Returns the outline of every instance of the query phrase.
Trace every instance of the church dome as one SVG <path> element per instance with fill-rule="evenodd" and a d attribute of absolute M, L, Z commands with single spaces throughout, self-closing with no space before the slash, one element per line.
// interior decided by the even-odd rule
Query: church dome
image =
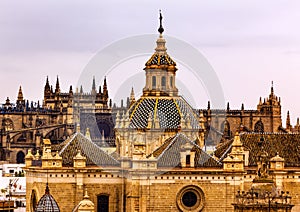
<path fill-rule="evenodd" d="M 164 69 L 170 71 L 175 71 L 177 70 L 176 66 L 176 62 L 174 62 L 174 61 L 167 53 L 163 54 L 157 52 L 156 51 L 146 63 L 145 65 L 145 69 Z"/>
<path fill-rule="evenodd" d="M 57 203 L 53 197 L 50 193 L 48 185 L 46 187 L 45 193 L 41 198 L 38 203 L 36 207 L 35 212 L 60 212 L 60 210 Z"/>
<path fill-rule="evenodd" d="M 138 129 L 145 129 L 158 128 L 166 130 L 177 130 L 182 127 L 182 128 L 186 128 L 199 129 L 198 120 L 191 107 L 183 98 L 179 97 L 142 97 L 132 105 L 129 110 L 129 120 L 130 118 L 129 128 Z"/>

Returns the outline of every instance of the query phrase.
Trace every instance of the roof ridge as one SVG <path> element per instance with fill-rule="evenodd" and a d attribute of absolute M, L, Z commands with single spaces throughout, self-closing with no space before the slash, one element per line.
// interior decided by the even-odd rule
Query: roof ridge
<path fill-rule="evenodd" d="M 101 151 L 103 153 L 108 156 L 112 159 L 119 164 L 120 162 L 111 156 L 111 155 L 104 151 L 96 144 L 91 140 L 86 137 L 81 133 L 79 134 L 77 134 L 83 137 L 83 139 L 87 139 L 89 142 L 90 143 L 95 147 Z"/>
<path fill-rule="evenodd" d="M 158 157 L 157 159 L 160 159 L 165 152 L 170 148 L 171 144 L 173 144 L 173 143 L 177 137 L 178 137 L 180 133 L 176 133 L 176 134 L 173 138 L 169 144 L 162 152 Z"/>
<path fill-rule="evenodd" d="M 73 139 L 74 141 L 74 139 L 78 133 L 79 132 L 77 132 L 73 134 L 69 141 L 70 142 L 66 142 L 68 143 L 60 150 L 58 154 L 61 156 L 61 155 L 64 151 L 70 144 L 72 141 Z"/>
<path fill-rule="evenodd" d="M 218 163 L 223 164 L 217 160 L 205 151 L 203 151 L 201 147 L 195 142 L 190 140 L 190 139 L 187 138 L 187 136 L 183 134 L 188 140 L 188 141 L 194 145 L 195 146 L 199 148 L 201 152 L 208 156 L 208 157 L 212 159 Z"/>

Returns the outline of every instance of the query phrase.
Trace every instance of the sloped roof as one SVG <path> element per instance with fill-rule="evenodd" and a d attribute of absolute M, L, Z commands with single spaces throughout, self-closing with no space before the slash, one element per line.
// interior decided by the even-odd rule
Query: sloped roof
<path fill-rule="evenodd" d="M 275 157 L 278 153 L 281 157 L 285 159 L 285 166 L 290 167 L 300 167 L 300 134 L 296 133 L 242 133 L 240 135 L 240 139 L 245 149 L 245 151 L 249 151 L 249 166 L 253 166 L 257 165 L 256 162 L 256 157 L 259 151 L 266 151 L 268 154 L 268 159 Z M 226 154 L 230 152 L 231 150 L 233 140 L 228 140 L 219 145 L 215 153 L 216 156 L 221 159 L 220 161 L 225 158 Z M 263 136 L 263 142 L 260 148 L 259 142 Z"/>
<path fill-rule="evenodd" d="M 178 133 L 173 137 L 169 138 L 158 148 L 150 155 L 147 157 L 151 157 L 152 155 L 158 159 L 158 166 L 163 167 L 176 167 L 181 166 L 180 155 L 180 150 L 182 146 L 188 143 L 189 143 L 193 146 L 192 147 L 191 151 L 195 152 L 195 167 L 219 167 L 222 165 L 212 157 L 205 152 L 196 144 L 188 139 L 184 134 Z"/>
<path fill-rule="evenodd" d="M 119 166 L 119 162 L 111 156 L 105 152 L 97 145 L 83 135 L 83 134 L 76 132 L 76 133 L 62 143 L 58 146 L 56 148 L 59 152 L 59 154 L 62 158 L 63 162 L 63 166 L 73 166 L 73 158 L 77 155 L 78 151 L 79 149 L 81 153 L 81 155 L 86 157 L 86 164 L 87 166 L 91 165 L 104 166 Z"/>
<path fill-rule="evenodd" d="M 268 153 L 268 159 L 270 159 L 278 154 L 285 159 L 285 165 L 292 167 L 300 167 L 300 134 L 288 133 L 246 133 L 241 135 L 241 141 L 246 149 L 244 150 L 249 150 L 249 165 L 256 165 L 256 156 L 261 149 L 262 149 Z M 261 137 L 265 138 L 262 143 L 262 147 L 260 147 L 258 143 L 260 142 Z"/>

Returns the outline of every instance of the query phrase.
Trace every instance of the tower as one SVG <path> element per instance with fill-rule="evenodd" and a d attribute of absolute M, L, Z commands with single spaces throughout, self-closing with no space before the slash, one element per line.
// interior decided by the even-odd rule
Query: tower
<path fill-rule="evenodd" d="M 263 102 L 260 100 L 258 106 L 257 104 L 257 109 L 260 114 L 262 122 L 263 124 L 264 122 L 264 130 L 268 132 L 277 132 L 278 128 L 282 126 L 281 117 L 281 107 L 280 96 L 279 98 L 274 94 L 273 80 L 271 86 L 271 91 L 268 98 L 265 98 Z"/>
<path fill-rule="evenodd" d="M 164 28 L 162 26 L 162 16 L 160 12 L 160 26 L 158 30 L 160 34 L 156 42 L 157 46 L 155 49 L 155 52 L 151 57 L 146 63 L 144 69 L 146 73 L 146 82 L 145 86 L 143 90 L 143 96 L 178 96 L 178 90 L 175 85 L 175 78 L 177 69 L 176 64 L 167 53 L 167 49 L 165 46 L 166 42 L 162 34 L 164 32 Z"/>
<path fill-rule="evenodd" d="M 162 144 L 165 140 L 174 136 L 180 132 L 185 134 L 187 138 L 193 141 L 198 140 L 199 146 L 203 146 L 204 141 L 200 138 L 200 130 L 198 118 L 191 107 L 182 97 L 178 95 L 178 90 L 175 85 L 175 78 L 177 69 L 176 64 L 166 52 L 165 40 L 162 34 L 164 30 L 162 26 L 162 16 L 160 12 L 159 18 L 160 24 L 158 31 L 159 36 L 156 42 L 157 46 L 154 53 L 146 63 L 144 69 L 146 76 L 146 80 L 142 95 L 139 99 L 135 101 L 133 89 L 130 98 L 130 107 L 126 113 L 121 114 L 117 114 L 116 125 L 116 140 L 118 152 L 121 156 L 130 158 L 134 161 L 144 158 Z"/>

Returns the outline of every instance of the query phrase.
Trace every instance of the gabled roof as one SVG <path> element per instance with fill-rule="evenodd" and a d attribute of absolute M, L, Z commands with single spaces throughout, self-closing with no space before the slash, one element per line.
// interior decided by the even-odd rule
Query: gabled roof
<path fill-rule="evenodd" d="M 63 162 L 63 166 L 73 166 L 73 158 L 77 155 L 78 151 L 79 149 L 81 153 L 81 155 L 86 157 L 86 164 L 87 166 L 91 165 L 104 166 L 119 166 L 119 162 L 111 156 L 105 152 L 97 145 L 83 135 L 83 134 L 76 132 L 76 133 L 62 143 L 57 147 L 59 154 L 62 158 Z"/>
<path fill-rule="evenodd" d="M 191 151 L 196 153 L 195 154 L 195 167 L 219 167 L 222 165 L 221 164 L 208 154 L 201 149 L 198 145 L 188 139 L 184 134 L 178 133 L 173 137 L 169 138 L 158 148 L 150 155 L 148 157 L 154 156 L 154 157 L 158 159 L 158 166 L 163 167 L 176 167 L 181 166 L 180 153 L 181 147 L 186 144 L 188 143 L 193 146 L 192 147 Z"/>

